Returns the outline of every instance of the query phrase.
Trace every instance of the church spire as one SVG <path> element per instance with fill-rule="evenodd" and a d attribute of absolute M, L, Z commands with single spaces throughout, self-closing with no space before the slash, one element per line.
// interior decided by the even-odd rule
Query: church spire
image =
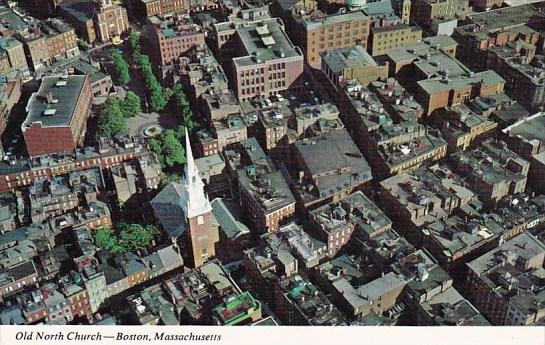
<path fill-rule="evenodd" d="M 182 181 L 182 192 L 180 200 L 183 211 L 186 218 L 190 218 L 210 212 L 212 208 L 208 199 L 204 191 L 204 184 L 199 174 L 197 166 L 195 164 L 193 156 L 188 132 L 186 127 L 185 131 L 186 145 L 186 159 L 185 172 Z"/>
<path fill-rule="evenodd" d="M 194 160 L 192 152 L 191 145 L 187 128 L 185 128 L 185 138 L 186 144 L 185 148 L 186 150 L 186 158 L 185 173 L 186 177 L 189 177 L 193 172 L 197 172 L 198 173 L 197 169 L 195 166 Z"/>

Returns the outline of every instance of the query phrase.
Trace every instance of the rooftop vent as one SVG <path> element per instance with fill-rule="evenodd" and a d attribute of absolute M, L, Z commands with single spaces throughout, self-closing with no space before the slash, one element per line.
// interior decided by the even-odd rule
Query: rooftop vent
<path fill-rule="evenodd" d="M 43 113 L 44 116 L 52 116 L 56 114 L 56 110 L 55 108 L 51 108 L 49 109 L 45 109 Z"/>

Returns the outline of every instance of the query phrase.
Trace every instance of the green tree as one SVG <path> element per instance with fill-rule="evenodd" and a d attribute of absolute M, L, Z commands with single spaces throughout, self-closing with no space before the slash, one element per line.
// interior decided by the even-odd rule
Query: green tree
<path fill-rule="evenodd" d="M 128 84 L 131 80 L 129 69 L 129 64 L 125 60 L 123 56 L 121 51 L 117 49 L 113 49 L 110 53 L 110 57 L 112 58 L 114 65 L 115 70 L 119 80 L 123 84 Z"/>
<path fill-rule="evenodd" d="M 109 251 L 113 253 L 120 253 L 125 251 L 125 248 L 119 244 L 117 237 L 113 229 L 106 227 L 102 227 L 94 231 L 95 243 L 98 247 Z"/>
<path fill-rule="evenodd" d="M 158 236 L 160 232 L 157 227 L 150 225 L 146 226 L 139 224 L 127 224 L 123 223 L 119 225 L 119 240 L 123 247 L 128 250 L 132 251 L 148 247 L 151 245 L 153 239 Z"/>
<path fill-rule="evenodd" d="M 150 104 L 153 111 L 158 112 L 163 110 L 167 105 L 170 97 L 172 93 L 170 89 L 164 88 L 160 84 L 154 74 L 152 65 L 148 56 L 144 54 L 139 53 L 135 55 L 135 59 L 142 73 L 150 98 Z"/>
<path fill-rule="evenodd" d="M 183 89 L 183 87 L 180 83 L 176 83 L 172 89 L 173 91 L 175 106 L 179 108 L 180 109 L 191 106 L 190 105 L 190 104 L 186 94 L 185 93 Z"/>
<path fill-rule="evenodd" d="M 153 138 L 148 141 L 149 146 L 152 152 L 154 152 L 158 160 L 164 168 L 170 169 L 185 162 L 185 151 L 181 141 L 182 137 L 179 132 L 168 128 L 158 139 Z"/>
<path fill-rule="evenodd" d="M 166 106 L 168 102 L 168 100 L 163 92 L 163 88 L 159 86 L 155 86 L 150 89 L 150 104 L 152 111 L 157 112 L 159 112 L 163 110 Z"/>
<path fill-rule="evenodd" d="M 131 50 L 133 53 L 141 51 L 140 50 L 140 34 L 137 32 L 132 32 L 129 36 L 129 43 Z"/>
<path fill-rule="evenodd" d="M 128 129 L 122 108 L 121 103 L 118 99 L 113 97 L 109 97 L 106 101 L 101 110 L 99 119 L 98 124 L 98 135 L 103 136 L 109 137 L 121 133 L 126 133 Z"/>
<path fill-rule="evenodd" d="M 177 137 L 175 130 L 169 129 L 165 131 L 163 139 L 163 148 L 162 152 L 165 166 L 172 168 L 177 164 L 181 164 L 185 163 L 185 152 L 184 148 Z"/>
<path fill-rule="evenodd" d="M 126 97 L 121 106 L 124 117 L 128 118 L 129 117 L 133 117 L 135 116 L 142 111 L 141 106 L 141 102 L 140 98 L 137 94 L 132 91 L 128 91 L 126 95 Z"/>
<path fill-rule="evenodd" d="M 158 156 L 162 155 L 162 143 L 158 140 L 154 138 L 153 138 L 148 141 L 148 144 L 150 148 L 150 150 Z"/>
<path fill-rule="evenodd" d="M 181 125 L 186 128 L 190 131 L 197 127 L 191 108 L 190 103 L 186 94 L 183 89 L 181 84 L 177 83 L 172 89 L 174 102 L 174 106 L 176 110 L 180 115 L 181 119 Z"/>

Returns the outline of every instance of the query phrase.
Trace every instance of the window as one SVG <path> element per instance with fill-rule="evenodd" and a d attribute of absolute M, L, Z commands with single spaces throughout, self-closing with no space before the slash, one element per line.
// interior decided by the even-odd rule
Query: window
<path fill-rule="evenodd" d="M 197 224 L 200 225 L 204 224 L 204 218 L 201 214 L 201 216 L 198 216 L 197 220 Z"/>

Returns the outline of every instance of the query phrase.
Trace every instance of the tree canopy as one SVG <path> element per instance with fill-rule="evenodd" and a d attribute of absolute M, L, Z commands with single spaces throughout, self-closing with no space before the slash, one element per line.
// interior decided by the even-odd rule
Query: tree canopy
<path fill-rule="evenodd" d="M 133 51 L 133 58 L 139 67 L 142 73 L 150 99 L 150 105 L 153 111 L 159 112 L 163 110 L 168 103 L 169 99 L 172 94 L 171 90 L 167 88 L 163 88 L 153 73 L 153 68 L 150 59 L 147 55 L 142 53 L 139 48 Z"/>
<path fill-rule="evenodd" d="M 114 68 L 116 72 L 119 82 L 123 84 L 128 84 L 131 80 L 129 69 L 129 65 L 124 58 L 121 51 L 117 49 L 112 49 L 110 52 L 110 56 L 112 59 L 114 64 Z"/>
<path fill-rule="evenodd" d="M 190 103 L 186 94 L 183 89 L 183 86 L 177 82 L 172 89 L 173 106 L 180 117 L 181 126 L 188 129 L 188 131 L 192 131 L 197 125 L 194 119 L 193 113 L 191 109 Z"/>
<path fill-rule="evenodd" d="M 95 238 L 95 243 L 98 247 L 109 251 L 115 254 L 124 252 L 124 247 L 119 244 L 115 233 L 112 228 L 105 227 L 101 227 L 94 232 Z"/>
<path fill-rule="evenodd" d="M 133 31 L 129 36 L 128 41 L 129 39 L 129 45 L 133 53 L 140 50 L 140 34 L 137 32 Z"/>
<path fill-rule="evenodd" d="M 181 143 L 181 139 L 179 135 L 175 130 L 167 129 L 163 134 L 156 139 L 151 139 L 149 142 L 150 149 L 154 152 L 162 166 L 166 168 L 171 169 L 178 165 L 185 163 L 185 149 Z"/>
<path fill-rule="evenodd" d="M 118 99 L 113 97 L 109 97 L 106 101 L 101 110 L 99 119 L 98 124 L 98 135 L 103 136 L 109 137 L 118 134 L 127 133 L 127 126 L 123 110 L 121 101 Z"/>
<path fill-rule="evenodd" d="M 142 111 L 141 106 L 141 102 L 140 98 L 137 94 L 132 91 L 128 91 L 124 100 L 121 106 L 124 117 L 129 118 L 129 117 L 133 117 L 135 116 Z"/>
<path fill-rule="evenodd" d="M 98 247 L 109 251 L 115 254 L 146 248 L 151 246 L 152 242 L 160 233 L 159 229 L 152 225 L 131 224 L 121 223 L 117 232 L 111 228 L 107 227 L 101 227 L 94 232 L 95 242 Z"/>
<path fill-rule="evenodd" d="M 140 249 L 149 247 L 153 240 L 155 238 L 160 234 L 159 230 L 157 227 L 150 225 L 145 226 L 140 224 L 127 224 L 123 223 L 119 225 L 119 241 L 122 246 L 127 250 L 132 251 Z"/>

